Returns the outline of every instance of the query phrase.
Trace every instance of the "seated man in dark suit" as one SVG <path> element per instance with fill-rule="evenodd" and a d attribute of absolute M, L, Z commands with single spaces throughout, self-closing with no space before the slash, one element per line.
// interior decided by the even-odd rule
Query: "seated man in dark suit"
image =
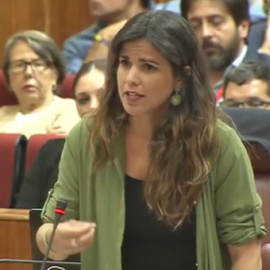
<path fill-rule="evenodd" d="M 261 62 L 256 62 L 248 61 L 235 68 L 232 69 L 226 74 L 224 82 L 223 102 L 220 103 L 221 106 L 232 107 L 248 107 L 266 109 L 270 109 L 270 68 Z"/>
<path fill-rule="evenodd" d="M 22 187 L 17 197 L 16 204 L 16 208 L 23 208 L 27 209 L 34 208 L 41 208 L 46 200 L 49 191 L 54 185 L 57 180 L 58 174 L 58 165 L 60 161 L 62 151 L 65 143 L 65 139 L 55 139 L 47 142 L 41 149 L 37 157 L 26 176 L 23 182 Z M 105 76 L 104 74 L 106 67 L 108 61 L 101 59 L 94 62 L 85 63 L 77 74 L 74 80 L 73 88 L 75 95 L 76 103 L 78 111 L 81 117 L 98 106 L 98 93 L 104 84 Z"/>

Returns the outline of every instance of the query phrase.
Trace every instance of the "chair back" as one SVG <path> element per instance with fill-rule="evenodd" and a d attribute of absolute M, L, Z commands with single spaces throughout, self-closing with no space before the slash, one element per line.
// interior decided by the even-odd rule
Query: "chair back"
<path fill-rule="evenodd" d="M 70 98 L 74 99 L 73 87 L 73 83 L 75 76 L 75 74 L 71 74 L 71 73 L 66 75 L 64 80 L 62 84 L 61 91 L 59 95 L 60 97 L 65 98 Z"/>
<path fill-rule="evenodd" d="M 18 102 L 15 95 L 11 92 L 10 92 L 5 84 L 3 75 L 3 71 L 1 69 L 0 72 L 0 107 L 6 105 L 14 105 L 18 104 Z"/>
<path fill-rule="evenodd" d="M 35 134 L 30 137 L 28 143 L 26 157 L 26 172 L 29 170 L 42 146 L 48 141 L 54 139 L 61 138 L 65 138 L 65 135 L 51 134 Z"/>
<path fill-rule="evenodd" d="M 25 161 L 25 157 L 27 141 L 26 137 L 20 134 L 16 134 L 0 133 L 0 208 L 9 208 L 15 206 L 15 196 L 19 191 L 24 175 Z"/>

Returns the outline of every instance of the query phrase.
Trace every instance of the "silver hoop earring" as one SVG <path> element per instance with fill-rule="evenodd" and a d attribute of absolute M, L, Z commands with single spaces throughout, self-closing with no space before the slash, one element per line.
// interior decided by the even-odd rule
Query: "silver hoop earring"
<path fill-rule="evenodd" d="M 172 105 L 174 106 L 178 106 L 180 105 L 182 100 L 180 94 L 180 87 L 177 87 L 175 90 L 174 94 L 171 96 L 171 100 L 170 100 Z"/>

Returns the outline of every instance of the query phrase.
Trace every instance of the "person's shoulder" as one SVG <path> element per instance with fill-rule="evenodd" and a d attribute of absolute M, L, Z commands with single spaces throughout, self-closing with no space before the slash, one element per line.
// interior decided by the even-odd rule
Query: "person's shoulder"
<path fill-rule="evenodd" d="M 250 27 L 250 29 L 248 37 L 248 41 L 249 43 L 256 42 L 254 39 L 255 38 L 259 38 L 261 42 L 262 37 L 263 39 L 267 28 L 267 20 L 265 19 L 263 19 L 252 23 Z"/>
<path fill-rule="evenodd" d="M 77 110 L 76 103 L 74 99 L 66 98 L 55 97 L 55 98 L 51 111 L 51 117 L 58 120 L 54 120 L 56 124 L 60 124 L 62 126 L 63 130 L 69 131 L 73 126 L 76 123 L 80 120 L 80 117 Z"/>
<path fill-rule="evenodd" d="M 93 122 L 91 118 L 83 118 L 71 129 L 67 135 L 65 144 L 64 149 L 69 152 L 76 156 L 78 160 L 81 160 L 81 162 L 85 162 L 82 160 L 87 160 L 89 159 L 90 151 L 90 137 L 93 124 Z"/>
<path fill-rule="evenodd" d="M 0 122 L 4 123 L 5 121 L 9 121 L 14 118 L 15 118 L 19 111 L 19 107 L 16 105 L 6 105 L 8 106 L 4 106 L 0 107 Z"/>
<path fill-rule="evenodd" d="M 70 37 L 65 41 L 65 44 L 74 43 L 74 42 L 76 43 L 80 41 L 89 40 L 87 39 L 92 39 L 93 37 L 96 33 L 95 29 L 97 28 L 98 24 L 97 22 L 89 27 Z"/>
<path fill-rule="evenodd" d="M 156 7 L 151 9 L 160 10 L 166 10 L 174 12 L 178 14 L 181 14 L 180 5 L 180 4 L 179 0 L 173 0 L 171 1 L 167 1 L 163 3 L 159 3 L 154 6 Z"/>
<path fill-rule="evenodd" d="M 8 105 L 4 106 L 2 106 L 1 105 L 0 110 L 1 115 L 2 113 L 4 114 L 17 113 L 19 109 L 18 105 Z"/>
<path fill-rule="evenodd" d="M 223 121 L 219 119 L 217 121 L 217 126 L 216 124 L 218 132 L 218 133 L 221 139 L 222 138 L 223 140 L 228 138 L 232 136 L 235 132 L 235 130 Z"/>
<path fill-rule="evenodd" d="M 267 21 L 266 19 L 263 19 L 259 20 L 255 22 L 252 23 L 250 29 L 250 31 L 255 30 L 253 31 L 260 29 L 261 29 L 265 30 L 267 26 Z"/>
<path fill-rule="evenodd" d="M 88 142 L 89 140 L 90 134 L 92 130 L 94 122 L 94 118 L 91 116 L 85 116 L 76 124 L 68 134 L 67 137 L 67 141 L 70 142 L 78 143 L 81 145 L 85 145 L 86 141 Z"/>
<path fill-rule="evenodd" d="M 251 4 L 249 8 L 250 18 L 253 23 L 258 21 L 263 20 L 267 18 L 267 16 L 263 10 L 262 5 L 258 4 Z"/>
<path fill-rule="evenodd" d="M 55 96 L 54 99 L 55 104 L 60 105 L 67 106 L 71 105 L 75 105 L 76 104 L 74 99 L 70 98 L 64 98 L 57 96 Z"/>
<path fill-rule="evenodd" d="M 219 141 L 219 143 L 220 153 L 223 157 L 224 153 L 230 153 L 237 156 L 240 155 L 242 150 L 243 150 L 244 146 L 242 142 L 242 139 L 236 127 L 232 127 L 227 124 L 223 121 L 219 119 L 218 121 L 217 119 L 217 129 Z M 238 150 L 242 149 L 241 150 L 241 151 Z"/>
<path fill-rule="evenodd" d="M 222 185 L 222 184 L 227 178 L 230 174 L 231 171 L 240 169 L 244 166 L 248 166 L 249 164 L 247 161 L 247 151 L 237 130 L 229 126 L 221 120 L 217 120 L 217 129 L 219 142 L 218 147 L 218 155 L 213 165 L 211 173 L 214 175 L 215 182 L 215 186 L 218 187 Z"/>
<path fill-rule="evenodd" d="M 71 98 L 64 98 L 56 96 L 55 95 L 54 104 L 54 106 L 58 112 L 59 110 L 67 114 L 67 115 L 74 114 L 75 112 L 76 116 L 78 115 L 77 111 L 76 104 L 75 100 Z"/>

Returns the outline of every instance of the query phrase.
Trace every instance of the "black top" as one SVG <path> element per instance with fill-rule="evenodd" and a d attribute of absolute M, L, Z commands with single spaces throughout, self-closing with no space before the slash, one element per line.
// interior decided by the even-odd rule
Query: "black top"
<path fill-rule="evenodd" d="M 125 184 L 126 221 L 125 230 L 122 248 L 122 270 L 193 270 L 197 269 L 196 262 L 196 228 L 195 209 L 192 213 L 190 217 L 183 223 L 184 224 L 173 233 L 173 228 L 163 222 L 158 220 L 155 214 L 149 211 L 145 200 L 143 197 L 143 181 L 137 180 L 126 175 Z"/>
<path fill-rule="evenodd" d="M 52 189 L 58 177 L 58 168 L 62 152 L 65 142 L 65 138 L 56 139 L 50 140 L 42 147 L 37 156 L 25 178 L 22 184 L 21 190 L 17 196 L 16 203 L 16 208 L 23 208 L 27 209 L 36 208 L 42 208 L 45 202 L 48 195 L 48 191 Z"/>

